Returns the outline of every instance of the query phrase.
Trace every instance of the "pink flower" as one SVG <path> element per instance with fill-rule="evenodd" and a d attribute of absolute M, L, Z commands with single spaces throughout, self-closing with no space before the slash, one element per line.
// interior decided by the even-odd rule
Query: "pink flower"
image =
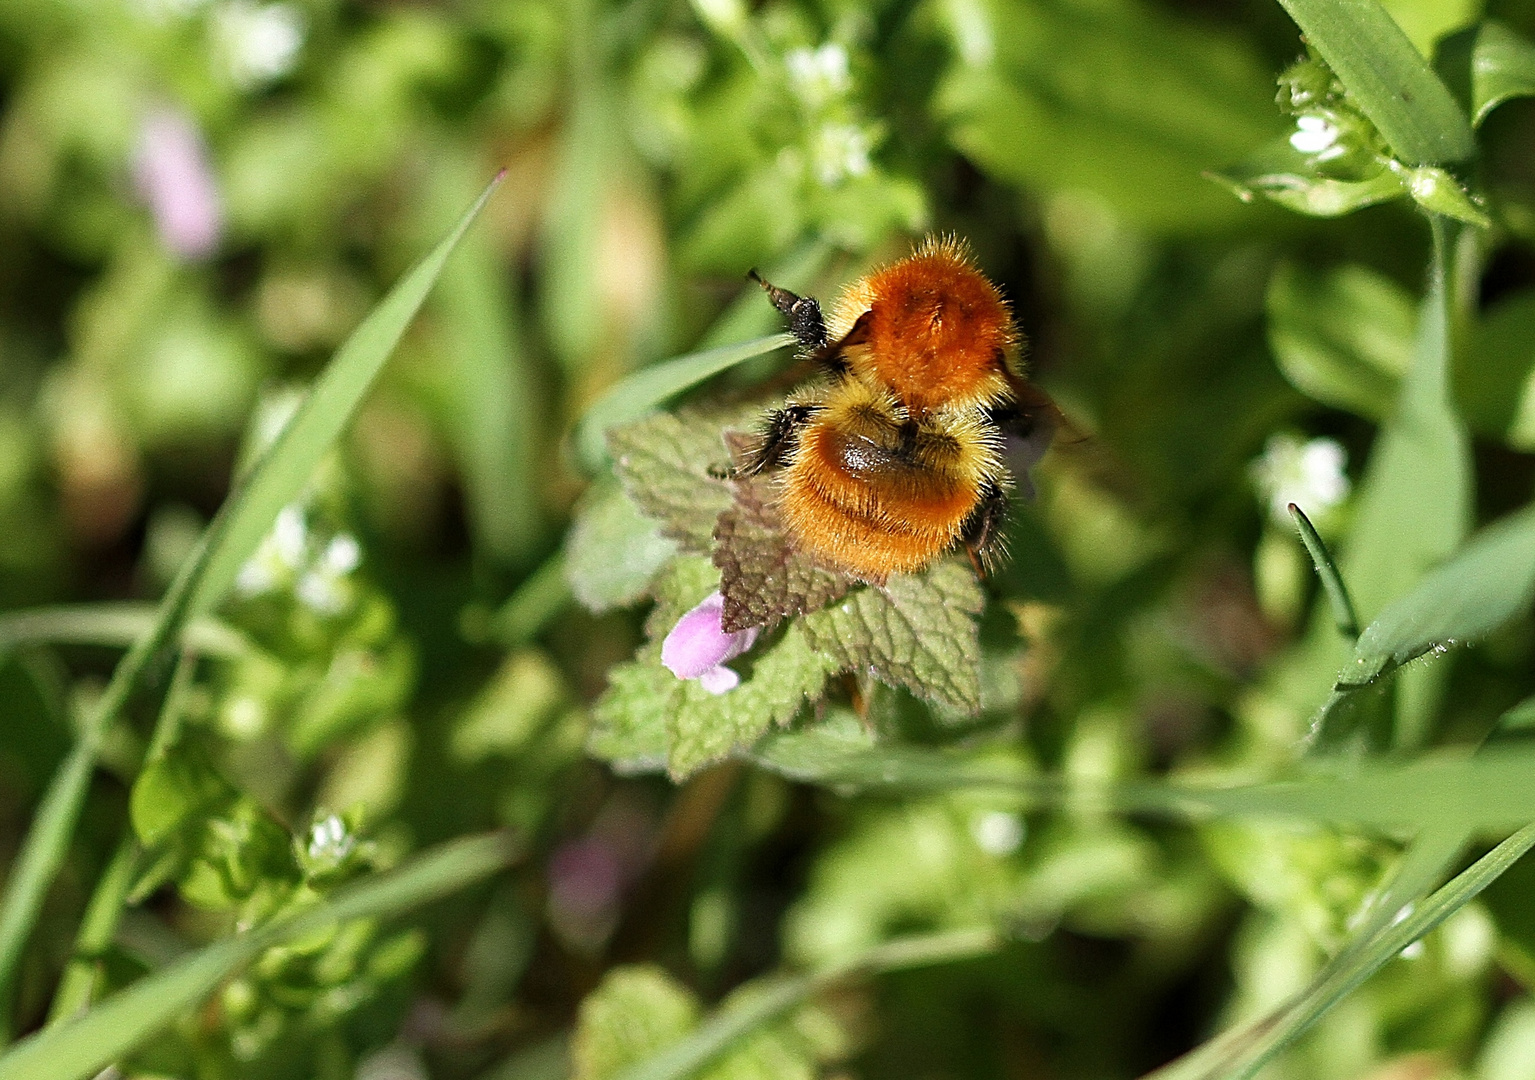
<path fill-rule="evenodd" d="M 198 259 L 209 255 L 217 245 L 222 227 L 222 204 L 203 138 L 195 123 L 184 111 L 169 106 L 151 109 L 142 120 L 134 153 L 133 174 L 136 189 L 151 211 L 158 236 L 166 248 L 183 259 Z"/>
<path fill-rule="evenodd" d="M 680 679 L 697 679 L 704 688 L 713 694 L 723 694 L 739 684 L 740 676 L 723 664 L 752 648 L 760 629 L 752 627 L 733 633 L 723 631 L 721 623 L 723 601 L 720 592 L 713 592 L 679 620 L 663 641 L 661 657 L 663 665 Z"/>

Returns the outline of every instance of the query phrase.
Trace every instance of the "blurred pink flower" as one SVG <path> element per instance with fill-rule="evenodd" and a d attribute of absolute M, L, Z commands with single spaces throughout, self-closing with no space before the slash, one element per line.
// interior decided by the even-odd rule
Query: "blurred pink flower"
<path fill-rule="evenodd" d="M 663 641 L 661 657 L 663 665 L 680 679 L 697 679 L 704 688 L 715 695 L 725 693 L 739 684 L 740 676 L 723 664 L 747 651 L 757 639 L 759 628 L 753 627 L 733 633 L 723 631 L 721 624 L 723 602 L 720 592 L 713 592 L 679 620 Z"/>
<path fill-rule="evenodd" d="M 210 254 L 218 243 L 222 225 L 222 204 L 202 134 L 191 117 L 178 108 L 162 106 L 151 109 L 142 119 L 134 152 L 133 171 L 135 187 L 151 211 L 159 239 L 169 251 L 184 259 L 200 259 Z"/>

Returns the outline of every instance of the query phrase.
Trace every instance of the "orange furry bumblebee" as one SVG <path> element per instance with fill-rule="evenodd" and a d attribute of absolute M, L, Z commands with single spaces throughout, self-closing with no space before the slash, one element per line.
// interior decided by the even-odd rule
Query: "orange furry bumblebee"
<path fill-rule="evenodd" d="M 1003 458 L 1006 440 L 1048 434 L 1054 407 L 1014 367 L 1021 341 L 1007 304 L 993 284 L 973 266 L 967 247 L 953 238 L 928 238 L 909 257 L 864 277 L 844 291 L 827 321 L 816 301 L 773 286 L 751 273 L 786 316 L 807 357 L 821 366 L 827 376 L 792 396 L 785 406 L 770 413 L 758 442 L 739 467 L 744 476 L 770 471 L 776 480 L 776 506 L 793 543 L 820 563 L 879 584 L 892 574 L 918 571 L 961 542 L 980 573 L 990 571 L 1005 555 L 1002 528 L 1013 480 Z"/>

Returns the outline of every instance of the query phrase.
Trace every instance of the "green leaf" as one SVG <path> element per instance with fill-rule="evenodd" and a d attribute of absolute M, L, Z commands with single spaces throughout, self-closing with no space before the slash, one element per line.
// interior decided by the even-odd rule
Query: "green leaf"
<path fill-rule="evenodd" d="M 1516 97 L 1535 96 L 1535 46 L 1496 20 L 1489 19 L 1441 40 L 1436 53 L 1435 65 L 1441 76 L 1468 109 L 1474 125 L 1479 126 L 1499 104 Z"/>
<path fill-rule="evenodd" d="M 758 742 L 747 757 L 755 764 L 797 782 L 817 784 L 847 793 L 880 788 L 909 793 L 971 788 L 1010 790 L 1037 797 L 1060 793 L 1061 785 L 1056 779 L 1031 777 L 1029 767 L 1014 754 L 937 750 L 890 744 L 876 744 L 852 716 L 843 714 L 807 730 L 772 734 Z"/>
<path fill-rule="evenodd" d="M 1357 609 L 1366 619 L 1378 615 L 1390 602 L 1410 590 L 1429 569 L 1449 556 L 1463 540 L 1470 517 L 1471 483 L 1470 447 L 1450 398 L 1448 379 L 1451 351 L 1447 265 L 1457 227 L 1437 217 L 1432 219 L 1435 251 L 1428 292 L 1421 310 L 1413 365 L 1403 383 L 1395 411 L 1378 436 L 1356 498 L 1355 517 L 1340 564 Z M 1313 722 L 1313 747 L 1324 749 L 1352 733 L 1348 713 L 1334 713 L 1341 700 L 1335 693 Z M 1396 730 L 1397 741 L 1420 738 L 1432 704 L 1431 694 L 1418 697 L 1414 710 L 1398 712 Z"/>
<path fill-rule="evenodd" d="M 587 493 L 566 540 L 565 576 L 577 600 L 589 610 L 598 613 L 632 604 L 644 596 L 654 576 L 678 553 L 677 543 L 663 536 L 656 521 L 644 516 L 617 483 L 597 484 Z"/>
<path fill-rule="evenodd" d="M 1390 604 L 1361 634 L 1353 655 L 1337 679 L 1341 688 L 1364 686 L 1417 657 L 1483 637 L 1528 608 L 1535 597 L 1535 509 L 1533 505 L 1480 531 L 1450 560 L 1430 573 L 1409 593 Z"/>
<path fill-rule="evenodd" d="M 608 457 L 611 445 L 604 442 L 611 430 L 646 416 L 672 397 L 744 361 L 793 344 L 792 334 L 777 333 L 738 344 L 726 345 L 658 363 L 634 373 L 610 388 L 582 417 L 575 436 L 578 458 L 589 471 L 596 471 Z"/>
<path fill-rule="evenodd" d="M 812 645 L 805 620 L 788 623 L 780 636 L 732 663 L 743 675 L 738 687 L 720 695 L 712 694 L 696 680 L 679 681 L 669 721 L 668 770 L 674 779 L 680 779 L 753 743 L 774 725 L 788 724 L 806 703 L 820 697 L 828 676 L 839 669 L 839 659 Z"/>
<path fill-rule="evenodd" d="M 1408 193 L 1405 181 L 1397 172 L 1385 167 L 1362 179 L 1341 179 L 1318 173 L 1314 156 L 1297 151 L 1286 136 L 1270 143 L 1233 165 L 1207 172 L 1207 177 L 1225 186 L 1245 202 L 1262 195 L 1295 212 L 1325 218 L 1341 216 L 1365 207 L 1399 198 Z"/>
<path fill-rule="evenodd" d="M 1435 44 L 1446 33 L 1466 25 L 1480 15 L 1484 0 L 1382 0 L 1382 4 L 1411 41 L 1419 53 L 1425 56 L 1432 55 Z"/>
<path fill-rule="evenodd" d="M 1201 181 L 1201 173 L 1243 154 L 1279 129 L 1267 67 L 1240 40 L 1177 21 L 1159 9 L 1127 0 L 1087 5 L 982 0 L 939 7 L 950 24 L 958 58 L 941 82 L 935 104 L 954 145 L 990 175 L 1039 191 L 1090 191 L 1131 226 L 1176 233 L 1228 227 L 1251 216 Z"/>
<path fill-rule="evenodd" d="M 1341 633 L 1350 638 L 1358 637 L 1358 619 L 1342 578 L 1325 544 L 1308 518 L 1296 504 L 1290 502 L 1288 510 L 1297 527 L 1304 545 L 1310 555 L 1332 611 L 1334 621 Z"/>
<path fill-rule="evenodd" d="M 1500 301 L 1482 313 L 1463 355 L 1457 357 L 1455 377 L 1457 399 L 1469 424 L 1477 431 L 1500 440 L 1516 450 L 1535 450 L 1535 290 L 1526 290 Z"/>
<path fill-rule="evenodd" d="M 666 768 L 669 736 L 668 726 L 673 698 L 679 689 L 677 677 L 659 664 L 657 655 L 617 664 L 608 671 L 608 687 L 593 707 L 592 724 L 587 742 L 587 751 L 596 758 L 607 761 L 621 774 L 656 772 Z"/>
<path fill-rule="evenodd" d="M 699 1007 L 694 995 L 659 968 L 647 964 L 613 968 L 594 991 L 582 1001 L 571 1047 L 572 1080 L 609 1080 L 626 1067 L 642 1061 L 685 1036 L 697 1023 Z"/>
<path fill-rule="evenodd" d="M 86 644 L 128 648 L 146 635 L 155 624 L 158 612 L 157 605 L 138 602 L 111 602 L 98 604 L 66 605 L 29 609 L 0 616 L 0 654 L 22 644 L 37 643 Z M 257 650 L 251 641 L 238 630 L 209 616 L 187 622 L 181 638 L 183 646 L 204 655 L 229 658 L 246 657 Z"/>
<path fill-rule="evenodd" d="M 1378 420 L 1387 414 L 1411 361 L 1416 319 L 1414 301 L 1396 283 L 1362 266 L 1348 265 L 1315 272 L 1292 264 L 1280 264 L 1271 279 L 1266 298 L 1270 346 L 1285 376 L 1296 388 L 1321 403 Z"/>
<path fill-rule="evenodd" d="M 906 687 L 919 697 L 972 714 L 980 709 L 980 654 L 975 617 L 983 607 L 984 598 L 972 571 L 954 560 L 944 560 L 918 575 L 895 575 L 882 587 L 869 586 L 851 592 L 839 603 L 800 619 L 809 647 L 828 658 L 834 669 L 866 673 L 889 685 Z"/>
<path fill-rule="evenodd" d="M 1315 49 L 1343 82 L 1353 103 L 1371 120 L 1399 159 L 1410 165 L 1442 165 L 1469 160 L 1476 151 L 1475 140 L 1464 112 L 1406 35 L 1377 0 L 1279 0 Z"/>
<path fill-rule="evenodd" d="M 1434 166 L 1423 166 L 1401 171 L 1408 192 L 1416 203 L 1425 210 L 1480 228 L 1490 228 L 1492 221 L 1468 194 L 1457 179 L 1445 170 Z"/>
<path fill-rule="evenodd" d="M 385 917 L 450 894 L 502 870 L 512 862 L 516 853 L 502 834 L 453 840 L 421 854 L 395 869 L 343 888 L 317 905 L 207 947 L 144 978 L 107 999 L 77 1019 L 56 1025 L 22 1040 L 0 1058 L 0 1080 L 83 1080 L 140 1046 L 267 949 L 300 939 L 347 920 Z"/>
<path fill-rule="evenodd" d="M 999 944 L 997 936 L 987 927 L 900 938 L 885 943 L 816 973 L 800 976 L 769 975 L 755 980 L 732 995 L 730 1000 L 683 1039 L 619 1073 L 612 1080 L 682 1080 L 697 1076 L 723 1079 L 731 1074 L 725 1070 L 704 1072 L 760 1029 L 779 1021 L 815 995 L 858 973 L 880 973 L 966 960 L 995 951 Z"/>
<path fill-rule="evenodd" d="M 731 462 L 722 434 L 727 426 L 749 426 L 758 411 L 754 409 L 723 414 L 684 410 L 674 413 L 661 413 L 611 431 L 608 441 L 615 463 L 615 471 L 631 501 L 647 516 L 661 523 L 661 534 L 677 541 L 690 551 L 705 553 L 712 549 L 712 536 L 717 515 L 730 506 L 733 496 L 726 476 Z"/>
<path fill-rule="evenodd" d="M 134 783 L 130 796 L 130 818 L 135 833 L 146 847 L 156 846 L 165 840 L 182 825 L 220 802 L 232 799 L 236 794 L 233 788 L 200 757 L 184 747 L 164 755 L 146 765 Z"/>

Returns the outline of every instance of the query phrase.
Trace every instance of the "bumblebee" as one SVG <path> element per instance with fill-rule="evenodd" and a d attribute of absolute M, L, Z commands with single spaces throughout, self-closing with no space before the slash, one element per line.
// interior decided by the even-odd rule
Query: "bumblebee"
<path fill-rule="evenodd" d="M 1024 380 L 1016 367 L 1022 340 L 1005 299 L 974 265 L 966 245 L 953 238 L 929 237 L 908 257 L 865 276 L 846 289 L 826 319 L 817 301 L 772 285 L 751 273 L 786 318 L 805 355 L 824 375 L 768 414 L 757 441 L 737 468 L 740 475 L 771 474 L 775 481 L 777 511 L 793 544 L 821 564 L 868 582 L 883 583 L 890 574 L 916 572 L 961 543 L 979 573 L 989 573 L 1006 557 L 1003 527 L 1014 482 L 1004 457 L 1009 440 L 1048 441 L 1054 410 L 1047 397 Z"/>

